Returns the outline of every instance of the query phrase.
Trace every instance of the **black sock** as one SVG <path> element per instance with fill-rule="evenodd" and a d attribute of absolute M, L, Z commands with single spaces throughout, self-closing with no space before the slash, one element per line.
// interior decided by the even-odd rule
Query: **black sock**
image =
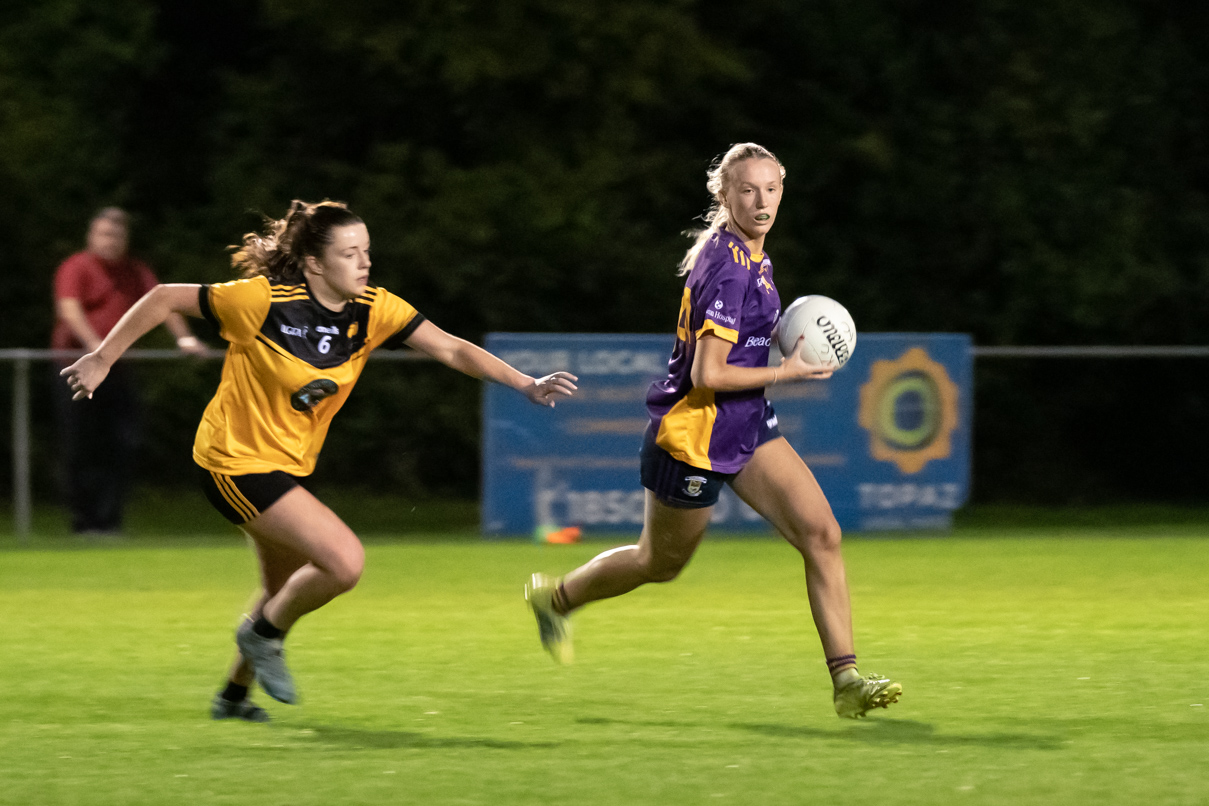
<path fill-rule="evenodd" d="M 226 688 L 222 691 L 220 696 L 225 700 L 232 702 L 240 702 L 246 699 L 249 690 L 247 686 L 239 685 L 233 682 L 228 682 Z"/>
<path fill-rule="evenodd" d="M 284 631 L 276 627 L 261 614 L 252 625 L 252 631 L 263 638 L 276 639 L 280 638 L 284 635 Z"/>

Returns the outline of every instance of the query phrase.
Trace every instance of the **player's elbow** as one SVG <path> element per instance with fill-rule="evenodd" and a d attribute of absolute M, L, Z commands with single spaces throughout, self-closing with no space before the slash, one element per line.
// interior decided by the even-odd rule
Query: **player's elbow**
<path fill-rule="evenodd" d="M 717 390 L 719 385 L 722 381 L 721 375 L 724 374 L 717 369 L 708 365 L 703 362 L 699 362 L 693 366 L 690 375 L 692 383 L 695 388 Z"/>

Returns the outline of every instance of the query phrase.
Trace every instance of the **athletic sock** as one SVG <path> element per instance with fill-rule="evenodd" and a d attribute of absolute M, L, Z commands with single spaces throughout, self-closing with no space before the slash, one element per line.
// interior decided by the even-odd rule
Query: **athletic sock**
<path fill-rule="evenodd" d="M 860 677 L 856 664 L 856 658 L 855 654 L 827 658 L 826 662 L 834 684 L 835 688 L 839 689 Z"/>
<path fill-rule="evenodd" d="M 276 627 L 270 622 L 269 622 L 262 613 L 252 625 L 252 631 L 263 638 L 272 639 L 279 639 L 284 635 L 284 631 Z"/>
<path fill-rule="evenodd" d="M 555 612 L 561 615 L 566 615 L 571 609 L 563 583 L 560 581 L 553 592 L 551 599 L 551 604 Z"/>
<path fill-rule="evenodd" d="M 240 702 L 246 699 L 249 690 L 247 686 L 243 686 L 232 682 L 228 682 L 225 689 L 221 692 L 220 696 L 225 700 L 232 702 Z"/>

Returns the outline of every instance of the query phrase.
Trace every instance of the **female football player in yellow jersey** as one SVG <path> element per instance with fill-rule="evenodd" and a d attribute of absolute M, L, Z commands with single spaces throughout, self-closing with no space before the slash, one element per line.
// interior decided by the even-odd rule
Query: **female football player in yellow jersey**
<path fill-rule="evenodd" d="M 785 169 L 772 153 L 755 143 L 735 144 L 709 171 L 707 187 L 714 201 L 702 230 L 680 264 L 686 280 L 668 376 L 652 385 L 646 397 L 650 423 L 641 453 L 641 481 L 646 490 L 644 526 L 637 544 L 609 550 L 558 580 L 535 573 L 525 591 L 537 619 L 542 642 L 555 658 L 566 663 L 571 657 L 569 613 L 590 602 L 621 595 L 647 583 L 672 581 L 685 566 L 703 538 L 723 484 L 729 484 L 742 500 L 766 518 L 803 556 L 811 609 L 834 685 L 834 707 L 840 716 L 857 717 L 898 700 L 902 686 L 878 675 L 861 676 L 857 670 L 848 586 L 842 557 L 840 528 L 813 473 L 779 432 L 776 416 L 764 395 L 764 388 L 779 382 L 830 378 L 831 368 L 804 363 L 800 346 L 777 367 L 768 366 L 769 350 L 781 306 L 764 244 L 779 209 Z"/>
<path fill-rule="evenodd" d="M 255 679 L 270 696 L 287 704 L 297 701 L 294 683 L 284 661 L 282 642 L 295 621 L 357 585 L 364 563 L 364 551 L 355 533 L 332 511 L 297 482 L 312 472 L 332 419 L 349 394 L 373 348 L 410 346 L 465 374 L 509 385 L 537 404 L 549 406 L 574 393 L 576 377 L 563 371 L 534 380 L 486 351 L 435 326 L 399 297 L 369 285 L 370 239 L 366 225 L 340 202 L 311 204 L 295 201 L 285 218 L 270 222 L 263 234 L 249 233 L 231 259 L 243 279 L 214 285 L 170 284 L 157 286 L 130 309 L 98 347 L 63 371 L 76 400 L 90 396 L 127 348 L 174 312 L 213 321 L 229 345 L 218 390 L 203 416 L 192 451 L 209 501 L 248 535 L 259 559 L 263 589 L 250 617 L 235 633 L 239 651 L 226 687 L 212 702 L 212 717 L 267 721 L 267 712 L 247 700 L 247 690 Z"/>

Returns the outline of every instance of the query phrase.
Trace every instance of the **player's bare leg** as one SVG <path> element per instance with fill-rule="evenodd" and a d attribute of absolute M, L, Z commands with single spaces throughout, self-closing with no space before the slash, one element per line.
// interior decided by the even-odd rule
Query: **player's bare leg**
<path fill-rule="evenodd" d="M 214 719 L 236 718 L 254 722 L 268 721 L 268 713 L 247 701 L 248 691 L 256 680 L 252 666 L 238 650 L 230 668 L 225 689 L 217 695 L 212 703 L 211 714 Z M 254 622 L 261 615 L 264 604 L 282 588 L 291 575 L 306 563 L 306 558 L 290 550 L 258 543 L 249 536 L 249 542 L 258 556 L 262 586 L 248 608 L 248 619 Z"/>
<path fill-rule="evenodd" d="M 282 643 L 285 634 L 301 616 L 318 608 L 356 585 L 364 565 L 364 549 L 354 533 L 327 507 L 302 487 L 295 487 L 244 528 L 255 543 L 263 563 L 265 558 L 285 557 L 282 568 L 295 567 L 278 590 L 264 602 L 260 616 L 237 630 L 236 640 L 243 658 L 253 667 L 256 679 L 269 696 L 291 704 L 297 699 L 292 678 L 285 666 Z"/>
<path fill-rule="evenodd" d="M 854 645 L 849 593 L 841 550 L 841 530 L 823 493 L 811 471 L 784 438 L 778 438 L 761 445 L 731 484 L 741 499 L 767 519 L 803 556 L 811 610 L 826 656 L 830 658 L 852 655 Z"/>
<path fill-rule="evenodd" d="M 287 551 L 304 558 L 306 562 L 291 573 L 279 591 L 264 604 L 263 615 L 277 628 L 286 631 L 302 616 L 320 607 L 356 585 L 364 567 L 364 549 L 356 535 L 334 512 L 302 487 L 295 487 L 244 528 L 258 545 L 263 544 L 268 548 Z"/>
<path fill-rule="evenodd" d="M 861 677 L 857 669 L 854 647 L 850 599 L 841 549 L 841 531 L 828 503 L 812 472 L 784 438 L 777 438 L 760 446 L 748 463 L 732 482 L 733 490 L 749 505 L 769 521 L 803 556 L 811 611 L 823 648 L 836 691 L 836 710 L 842 716 L 861 716 L 872 707 L 885 707 L 897 700 L 902 691 L 900 685 L 874 675 Z"/>
<path fill-rule="evenodd" d="M 660 502 L 650 490 L 645 490 L 644 528 L 637 544 L 606 551 L 584 565 L 565 575 L 562 582 L 569 611 L 590 602 L 624 594 L 646 583 L 672 581 L 688 563 L 701 541 L 709 523 L 712 507 L 697 509 L 675 508 Z"/>
<path fill-rule="evenodd" d="M 610 549 L 557 581 L 542 574 L 534 574 L 526 588 L 526 597 L 536 616 L 543 645 L 559 662 L 568 663 L 573 658 L 569 612 L 590 602 L 622 595 L 646 583 L 671 581 L 688 563 L 704 535 L 713 508 L 689 509 L 670 507 L 661 502 L 647 489 L 644 513 L 644 527 L 637 544 Z"/>

